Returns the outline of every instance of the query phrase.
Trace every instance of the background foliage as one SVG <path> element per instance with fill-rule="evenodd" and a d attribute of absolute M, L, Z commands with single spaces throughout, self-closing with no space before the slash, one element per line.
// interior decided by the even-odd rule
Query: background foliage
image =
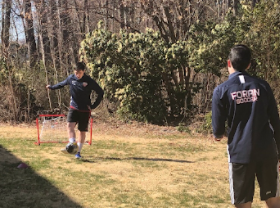
<path fill-rule="evenodd" d="M 276 89 L 279 78 L 279 1 L 252 0 L 197 1 L 179 0 L 159 1 L 101 0 L 98 5 L 94 0 L 81 1 L 71 0 L 56 1 L 44 0 L 31 0 L 19 1 L 2 0 L 2 11 L 0 68 L 1 114 L 1 120 L 14 122 L 31 121 L 41 111 L 53 111 L 66 112 L 69 101 L 69 94 L 67 88 L 52 92 L 45 91 L 45 85 L 57 83 L 70 74 L 75 63 L 80 60 L 86 60 L 90 75 L 98 81 L 106 91 L 106 97 L 103 106 L 114 105 L 113 112 L 127 120 L 134 119 L 140 121 L 162 124 L 180 123 L 180 125 L 187 125 L 211 111 L 211 98 L 214 87 L 226 79 L 227 73 L 225 67 L 229 50 L 234 44 L 243 43 L 252 48 L 253 55 L 252 66 L 249 73 L 265 79 Z M 275 90 L 276 100 L 280 102 L 280 94 Z"/>

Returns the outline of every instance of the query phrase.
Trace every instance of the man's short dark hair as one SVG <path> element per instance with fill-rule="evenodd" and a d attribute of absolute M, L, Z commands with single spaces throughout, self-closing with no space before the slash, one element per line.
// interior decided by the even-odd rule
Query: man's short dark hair
<path fill-rule="evenodd" d="M 77 68 L 75 70 L 79 71 L 80 70 L 84 71 L 86 67 L 84 63 L 82 62 L 77 62 L 76 67 Z"/>
<path fill-rule="evenodd" d="M 235 45 L 233 48 L 232 47 L 229 55 L 229 59 L 231 63 L 233 68 L 237 71 L 244 71 L 249 65 L 251 61 L 251 51 L 247 46 L 240 44 L 239 45 Z"/>

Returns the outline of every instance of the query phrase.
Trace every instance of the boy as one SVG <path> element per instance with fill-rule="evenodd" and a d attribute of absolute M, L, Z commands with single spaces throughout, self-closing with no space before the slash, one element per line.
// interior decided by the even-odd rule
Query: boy
<path fill-rule="evenodd" d="M 103 97 L 104 93 L 100 86 L 91 78 L 85 74 L 85 64 L 81 62 L 78 62 L 74 70 L 74 74 L 70 75 L 64 81 L 52 86 L 47 84 L 46 88 L 53 90 L 62 88 L 66 85 L 70 85 L 70 92 L 71 96 L 70 103 L 70 108 L 67 117 L 67 128 L 69 139 L 69 143 L 73 143 L 76 142 L 75 126 L 78 124 L 79 135 L 77 140 L 78 150 L 77 154 L 74 156 L 78 159 L 82 158 L 81 157 L 80 152 L 81 152 L 85 139 L 86 133 L 88 129 L 88 124 L 91 113 L 91 109 L 95 109 L 100 103 Z M 98 95 L 93 105 L 91 102 L 90 96 L 93 90 Z M 67 153 L 66 149 L 62 149 L 61 151 Z"/>
<path fill-rule="evenodd" d="M 250 67 L 251 55 L 250 49 L 244 45 L 236 45 L 231 49 L 227 63 L 228 67 L 229 79 L 215 88 L 212 100 L 212 122 L 214 138 L 218 141 L 222 138 L 225 130 L 225 121 L 227 120 L 229 128 L 228 133 L 229 176 L 231 200 L 235 207 L 242 208 L 250 208 L 253 200 L 255 179 L 257 177 L 260 188 L 260 199 L 266 201 L 267 206 L 271 208 L 280 208 L 278 163 L 280 146 L 280 122 L 277 107 L 273 93 L 268 83 L 260 79 L 248 75 L 245 71 Z"/>

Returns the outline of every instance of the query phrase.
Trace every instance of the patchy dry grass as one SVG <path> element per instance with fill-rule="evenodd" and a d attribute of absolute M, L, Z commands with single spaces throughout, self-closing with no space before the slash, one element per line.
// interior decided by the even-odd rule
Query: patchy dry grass
<path fill-rule="evenodd" d="M 73 155 L 66 155 L 59 152 L 64 144 L 44 144 L 37 146 L 33 144 L 37 138 L 35 126 L 20 125 L 18 126 L 0 125 L 0 170 L 1 174 L 0 183 L 0 207 L 15 208 L 48 207 L 109 208 L 123 207 L 132 208 L 168 208 L 195 207 L 204 208 L 231 207 L 229 195 L 228 174 L 228 167 L 226 151 L 226 141 L 215 143 L 208 138 L 177 132 L 174 128 L 140 124 L 110 124 L 98 122 L 94 126 L 92 146 L 85 145 L 82 152 L 83 160 L 75 160 Z M 253 207 L 265 207 L 259 199 L 258 189 L 256 191 Z M 24 161 L 31 167 L 27 169 L 17 169 L 17 165 Z"/>

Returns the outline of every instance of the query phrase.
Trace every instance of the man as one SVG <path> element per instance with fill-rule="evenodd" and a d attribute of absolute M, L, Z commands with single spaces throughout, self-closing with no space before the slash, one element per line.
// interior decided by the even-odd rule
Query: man
<path fill-rule="evenodd" d="M 244 45 L 236 45 L 231 49 L 227 63 L 229 75 L 229 79 L 214 89 L 212 101 L 212 124 L 214 137 L 218 141 L 222 138 L 225 132 L 225 122 L 227 119 L 228 127 L 228 146 L 229 168 L 230 193 L 232 203 L 239 208 L 250 208 L 253 201 L 254 191 L 255 177 L 256 175 L 260 188 L 260 199 L 266 201 L 267 206 L 271 208 L 280 208 L 278 170 L 278 164 L 280 145 L 280 122 L 277 107 L 273 93 L 268 83 L 260 79 L 248 75 L 245 71 L 250 67 L 251 53 L 250 49 Z"/>
<path fill-rule="evenodd" d="M 70 95 L 71 93 L 70 108 L 67 117 L 67 127 L 69 139 L 69 143 L 75 143 L 76 141 L 75 127 L 77 123 L 78 125 L 79 135 L 77 140 L 78 150 L 77 154 L 74 156 L 78 159 L 82 158 L 81 157 L 80 153 L 84 144 L 87 130 L 88 130 L 88 124 L 91 113 L 91 109 L 95 109 L 100 103 L 103 97 L 104 93 L 100 86 L 91 78 L 85 74 L 85 64 L 81 62 L 78 62 L 74 70 L 74 74 L 70 75 L 64 81 L 52 86 L 47 84 L 46 88 L 53 90 L 62 88 L 66 85 L 70 85 Z M 91 102 L 90 96 L 93 90 L 98 95 L 93 105 Z M 66 148 L 61 151 L 66 153 Z"/>

